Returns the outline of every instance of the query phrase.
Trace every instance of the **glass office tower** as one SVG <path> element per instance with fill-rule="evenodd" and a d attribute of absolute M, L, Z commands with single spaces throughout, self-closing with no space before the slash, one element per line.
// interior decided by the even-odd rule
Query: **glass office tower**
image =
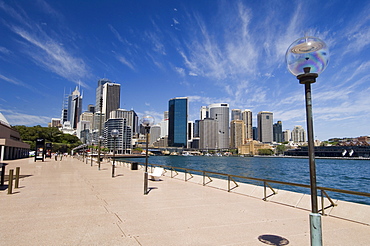
<path fill-rule="evenodd" d="M 180 97 L 178 98 L 174 98 L 169 100 L 169 113 L 168 136 L 168 147 L 183 147 L 187 148 L 187 134 L 188 112 L 188 97 Z"/>

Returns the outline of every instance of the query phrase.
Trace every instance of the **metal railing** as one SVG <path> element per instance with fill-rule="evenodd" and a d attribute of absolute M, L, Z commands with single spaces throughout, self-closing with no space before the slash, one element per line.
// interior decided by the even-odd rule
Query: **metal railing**
<path fill-rule="evenodd" d="M 310 189 L 310 185 L 281 181 L 258 178 L 236 175 L 228 174 L 217 172 L 201 170 L 179 167 L 175 167 L 157 164 L 150 164 L 149 162 L 148 166 L 152 169 L 154 167 L 160 167 L 164 168 L 166 173 L 170 169 L 171 173 L 170 177 L 173 178 L 179 175 L 178 170 L 184 171 L 184 180 L 185 182 L 195 177 L 192 175 L 197 173 L 201 174 L 203 181 L 202 180 L 203 187 L 214 181 L 213 180 L 210 175 L 225 177 L 227 180 L 227 191 L 229 192 L 239 186 L 235 179 L 236 178 L 261 182 L 263 183 L 264 191 L 264 196 L 261 200 L 267 201 L 268 198 L 278 194 L 270 184 L 277 184 L 297 187 L 306 188 Z M 321 193 L 321 209 L 318 211 L 323 215 L 325 215 L 325 210 L 331 207 L 338 206 L 330 197 L 327 193 L 327 191 L 346 194 L 359 196 L 370 197 L 370 193 L 365 192 L 361 192 L 332 188 L 317 186 L 317 188 Z M 325 196 L 331 204 L 324 207 Z M 118 161 L 120 162 L 131 163 L 136 161 Z M 145 163 L 135 162 L 142 166 Z M 272 193 L 268 194 L 268 188 Z M 232 188 L 232 182 L 234 185 Z"/>

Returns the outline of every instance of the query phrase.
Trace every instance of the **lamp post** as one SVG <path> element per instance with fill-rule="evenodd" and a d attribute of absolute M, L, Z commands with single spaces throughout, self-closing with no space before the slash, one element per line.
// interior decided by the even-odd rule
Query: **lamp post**
<path fill-rule="evenodd" d="M 311 245 L 314 246 L 322 245 L 322 237 L 321 216 L 318 212 L 316 172 L 315 162 L 314 143 L 313 121 L 312 112 L 311 83 L 315 83 L 319 74 L 324 71 L 327 66 L 329 59 L 329 51 L 327 46 L 321 39 L 314 37 L 303 37 L 298 39 L 291 44 L 286 52 L 286 61 L 288 69 L 292 74 L 296 76 L 300 83 L 305 85 L 306 118 L 307 124 L 309 160 L 310 178 L 311 200 L 310 227 Z"/>
<path fill-rule="evenodd" d="M 112 171 L 112 178 L 114 177 L 115 163 L 115 159 L 116 143 L 116 138 L 118 137 L 119 133 L 120 132 L 116 129 L 113 129 L 111 132 L 111 136 L 113 137 L 114 141 L 113 146 L 114 144 L 113 155 Z"/>
<path fill-rule="evenodd" d="M 141 124 L 144 126 L 145 130 L 146 140 L 146 158 L 145 165 L 144 182 L 144 195 L 147 195 L 148 193 L 148 148 L 149 136 L 150 128 L 153 124 L 154 123 L 154 119 L 152 116 L 146 115 L 148 116 L 144 116 L 141 120 Z"/>
<path fill-rule="evenodd" d="M 95 140 L 92 140 L 91 143 L 92 145 L 90 158 L 91 164 L 92 167 L 93 165 L 93 156 L 94 148 Z"/>
<path fill-rule="evenodd" d="M 103 136 L 99 136 L 98 145 L 98 170 L 100 170 L 101 163 L 100 159 L 101 161 L 100 155 L 101 157 L 101 144 L 104 139 L 104 138 Z"/>
<path fill-rule="evenodd" d="M 103 138 L 102 135 L 102 109 L 103 99 L 104 98 L 100 97 L 100 109 L 99 126 L 99 132 L 98 149 L 98 170 L 100 170 L 100 162 L 101 146 L 101 139 Z"/>

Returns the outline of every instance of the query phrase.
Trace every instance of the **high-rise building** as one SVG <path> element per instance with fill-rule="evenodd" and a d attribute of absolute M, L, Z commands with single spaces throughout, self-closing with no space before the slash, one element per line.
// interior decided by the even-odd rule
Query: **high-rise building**
<path fill-rule="evenodd" d="M 90 130 L 94 129 L 93 128 L 94 120 L 94 114 L 92 112 L 86 111 L 84 112 L 80 115 L 80 121 L 89 121 L 90 123 Z"/>
<path fill-rule="evenodd" d="M 175 98 L 169 100 L 169 114 L 168 143 L 169 147 L 187 147 L 187 134 L 188 112 L 188 97 L 179 97 Z"/>
<path fill-rule="evenodd" d="M 68 114 L 67 121 L 70 121 L 71 125 L 72 128 L 75 129 L 77 128 L 77 124 L 79 121 L 80 116 L 82 112 L 82 96 L 77 86 L 76 87 L 74 91 L 73 91 L 71 95 L 68 96 Z"/>
<path fill-rule="evenodd" d="M 95 106 L 91 104 L 89 104 L 88 107 L 87 111 L 90 112 L 95 113 Z"/>
<path fill-rule="evenodd" d="M 248 109 L 245 109 L 242 113 L 242 118 L 240 118 L 244 121 L 245 127 L 245 139 L 246 141 L 257 140 L 257 137 L 255 140 L 253 137 L 252 119 L 252 111 Z"/>
<path fill-rule="evenodd" d="M 103 78 L 105 79 L 100 79 L 98 82 L 98 84 L 96 90 L 96 102 L 95 107 L 96 105 L 96 110 L 94 111 L 100 111 L 100 99 L 102 98 L 103 94 L 103 85 L 106 83 L 111 83 L 111 81 L 107 79 Z"/>
<path fill-rule="evenodd" d="M 294 126 L 294 130 L 293 128 L 291 135 L 291 138 L 294 143 L 300 143 L 305 142 L 306 137 L 305 136 L 305 131 L 302 126 L 298 125 L 299 126 Z"/>
<path fill-rule="evenodd" d="M 188 131 L 187 129 L 188 135 L 188 141 L 192 142 L 191 141 L 193 140 L 194 136 L 194 122 L 190 121 L 188 121 Z"/>
<path fill-rule="evenodd" d="M 61 119 L 61 123 L 63 126 L 64 122 L 68 121 L 68 96 L 65 92 L 64 90 L 64 96 L 62 106 Z"/>
<path fill-rule="evenodd" d="M 113 151 L 114 147 L 116 148 L 116 153 L 121 154 L 131 153 L 132 146 L 131 143 L 132 138 L 131 133 L 132 132 L 131 127 L 127 125 L 127 120 L 123 118 L 119 118 L 115 119 L 108 119 L 104 124 L 104 145 L 108 148 Z M 113 129 L 114 129 L 118 130 L 119 134 L 117 138 L 115 140 L 111 135 L 111 133 Z"/>
<path fill-rule="evenodd" d="M 272 143 L 273 141 L 273 113 L 264 111 L 260 111 L 257 116 L 258 128 L 258 140 L 263 143 Z"/>
<path fill-rule="evenodd" d="M 206 118 L 209 118 L 209 110 L 207 106 L 202 106 L 200 110 L 200 119 L 202 120 Z"/>
<path fill-rule="evenodd" d="M 291 131 L 290 130 L 286 130 L 284 131 L 283 132 L 283 142 L 286 142 L 291 141 Z"/>
<path fill-rule="evenodd" d="M 150 128 L 150 132 L 149 145 L 151 145 L 155 142 L 160 138 L 161 131 L 161 127 L 159 125 L 155 125 Z"/>
<path fill-rule="evenodd" d="M 61 123 L 61 119 L 59 118 L 52 118 L 51 120 L 50 127 L 54 127 L 58 128 L 62 126 Z"/>
<path fill-rule="evenodd" d="M 196 138 L 200 137 L 199 136 L 199 124 L 200 120 L 195 120 L 193 130 L 193 136 Z"/>
<path fill-rule="evenodd" d="M 165 111 L 164 113 L 164 117 L 162 121 L 160 122 L 161 130 L 161 136 L 160 136 L 161 138 L 164 137 L 168 136 L 168 119 L 169 115 L 168 111 Z"/>
<path fill-rule="evenodd" d="M 91 142 L 90 135 L 90 127 L 91 122 L 90 121 L 80 120 L 77 125 L 76 133 L 77 137 L 81 140 L 82 143 L 86 144 Z"/>
<path fill-rule="evenodd" d="M 256 140 L 257 142 L 258 138 L 258 128 L 256 127 L 252 127 L 253 136 L 253 140 Z"/>
<path fill-rule="evenodd" d="M 279 143 L 283 142 L 283 138 L 282 123 L 281 121 L 277 121 L 277 123 L 274 123 L 273 126 L 273 141 Z"/>
<path fill-rule="evenodd" d="M 204 119 L 199 121 L 199 149 L 207 150 L 212 149 L 217 149 L 218 147 L 218 143 L 217 145 L 218 139 L 218 125 L 217 121 L 211 118 L 206 118 Z"/>
<path fill-rule="evenodd" d="M 109 118 L 125 118 L 127 121 L 127 125 L 131 127 L 132 131 L 132 136 L 139 133 L 139 118 L 135 111 L 133 110 L 117 109 L 112 111 L 111 110 Z"/>
<path fill-rule="evenodd" d="M 230 126 L 230 147 L 233 148 L 237 148 L 243 144 L 245 143 L 245 125 L 243 120 L 232 120 Z"/>
<path fill-rule="evenodd" d="M 105 83 L 102 87 L 102 94 L 103 102 L 102 113 L 105 114 L 106 118 L 105 120 L 109 119 L 110 115 L 110 112 L 119 108 L 120 108 L 120 84 L 114 83 Z"/>
<path fill-rule="evenodd" d="M 213 118 L 218 124 L 218 137 L 217 148 L 220 149 L 228 149 L 229 147 L 229 104 L 225 103 L 215 103 L 217 104 L 212 104 L 208 106 L 209 110 L 209 114 L 210 118 Z"/>
<path fill-rule="evenodd" d="M 241 110 L 239 109 L 232 109 L 231 114 L 231 121 L 236 120 L 242 120 Z"/>

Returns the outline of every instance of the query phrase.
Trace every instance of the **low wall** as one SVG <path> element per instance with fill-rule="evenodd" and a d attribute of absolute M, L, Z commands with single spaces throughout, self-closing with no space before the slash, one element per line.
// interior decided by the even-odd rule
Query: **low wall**
<path fill-rule="evenodd" d="M 370 225 L 370 206 L 362 204 L 333 199 L 332 200 L 335 204 L 335 206 L 324 209 L 324 216 L 330 216 L 352 221 L 368 225 Z M 304 210 L 311 211 L 311 197 L 310 195 L 274 188 L 275 194 L 267 187 L 266 201 L 285 205 Z M 236 188 L 234 183 L 231 180 L 230 185 L 231 193 L 249 196 L 259 199 L 264 199 L 264 187 L 262 186 L 247 184 L 241 182 L 237 182 L 238 186 Z M 221 179 L 212 177 L 212 182 L 206 176 L 205 181 L 206 185 L 204 186 L 215 188 L 226 191 L 228 191 L 228 180 Z M 182 171 L 172 178 L 184 180 L 186 175 L 187 182 L 203 185 L 203 176 L 194 174 L 186 174 Z M 331 203 L 328 198 L 324 197 L 324 207 L 328 207 Z M 171 171 L 167 170 L 164 176 L 171 177 Z M 318 206 L 321 210 L 321 199 L 319 196 L 318 201 Z"/>
<path fill-rule="evenodd" d="M 335 205 L 330 207 L 331 203 L 328 198 L 324 197 L 323 206 L 328 209 L 324 209 L 324 213 L 319 212 L 325 216 L 330 216 L 339 218 L 363 224 L 370 226 L 370 206 L 362 204 L 334 199 L 332 199 Z M 274 188 L 275 193 L 269 188 L 267 186 L 266 193 L 266 202 L 271 202 L 293 207 L 294 208 L 311 211 L 311 195 Z M 230 192 L 263 200 L 265 196 L 264 186 L 261 186 L 237 182 L 237 186 L 231 180 L 230 185 Z M 203 175 L 191 174 L 179 171 L 175 172 L 171 172 L 171 170 L 166 170 L 163 176 L 167 177 L 182 180 L 186 182 L 193 183 L 200 185 L 203 185 Z M 228 180 L 216 178 L 211 178 L 205 177 L 205 186 L 227 191 L 229 190 Z M 320 197 L 318 199 L 318 206 L 320 210 L 322 206 L 322 201 Z M 131 164 L 129 163 L 121 162 L 129 168 Z M 144 169 L 142 165 L 140 169 Z"/>

